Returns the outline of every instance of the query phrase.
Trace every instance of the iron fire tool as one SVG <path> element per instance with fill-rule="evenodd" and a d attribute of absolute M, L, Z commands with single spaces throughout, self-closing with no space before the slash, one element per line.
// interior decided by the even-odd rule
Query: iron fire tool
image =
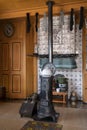
<path fill-rule="evenodd" d="M 30 14 L 28 13 L 25 15 L 27 16 L 26 25 L 26 32 L 29 33 L 30 31 L 31 24 L 30 21 Z"/>
<path fill-rule="evenodd" d="M 80 7 L 80 16 L 79 29 L 81 30 L 83 28 L 84 18 L 84 7 Z"/>
<path fill-rule="evenodd" d="M 34 33 L 34 47 L 35 45 L 34 49 L 34 53 L 37 54 L 38 52 L 37 37 L 38 33 L 37 35 L 38 31 L 38 18 L 39 14 L 37 12 L 35 15 L 35 20 Z"/>
<path fill-rule="evenodd" d="M 37 12 L 35 16 L 36 16 L 36 22 L 35 29 L 36 27 L 36 32 L 38 32 L 38 18 L 39 14 Z"/>
<path fill-rule="evenodd" d="M 73 29 L 73 23 L 74 25 L 73 17 L 74 11 L 75 10 L 71 9 L 70 16 L 70 31 L 74 30 Z"/>

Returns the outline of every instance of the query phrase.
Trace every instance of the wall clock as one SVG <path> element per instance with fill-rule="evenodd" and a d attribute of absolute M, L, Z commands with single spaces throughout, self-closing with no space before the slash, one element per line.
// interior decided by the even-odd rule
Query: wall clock
<path fill-rule="evenodd" d="M 10 37 L 14 34 L 14 27 L 12 23 L 8 23 L 6 24 L 5 24 L 4 28 L 4 32 L 5 36 Z"/>

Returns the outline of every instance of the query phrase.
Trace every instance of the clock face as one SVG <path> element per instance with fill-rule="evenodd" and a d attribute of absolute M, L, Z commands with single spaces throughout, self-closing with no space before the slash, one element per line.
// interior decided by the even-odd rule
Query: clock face
<path fill-rule="evenodd" d="M 4 27 L 4 33 L 7 37 L 11 37 L 14 33 L 14 28 L 13 24 L 9 23 L 7 23 Z"/>

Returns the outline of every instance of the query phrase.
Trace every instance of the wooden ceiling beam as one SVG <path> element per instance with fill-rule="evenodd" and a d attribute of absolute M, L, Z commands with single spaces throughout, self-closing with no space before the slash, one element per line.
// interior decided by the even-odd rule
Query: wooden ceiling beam
<path fill-rule="evenodd" d="M 26 17 L 26 13 L 30 13 L 31 16 L 34 16 L 36 13 L 37 11 L 39 14 L 40 15 L 44 15 L 45 12 L 48 12 L 48 7 L 46 6 L 42 6 L 44 7 L 33 8 L 35 9 L 30 9 L 16 10 L 9 11 L 3 10 L 5 11 L 0 12 L 0 19 L 16 18 L 25 17 Z M 69 13 L 72 7 L 74 9 L 74 13 L 75 12 L 79 11 L 81 6 L 83 6 L 86 13 L 87 11 L 87 2 L 79 2 L 79 3 L 65 4 L 61 5 L 55 4 L 53 7 L 53 14 L 59 14 L 60 10 L 62 10 L 66 13 Z"/>

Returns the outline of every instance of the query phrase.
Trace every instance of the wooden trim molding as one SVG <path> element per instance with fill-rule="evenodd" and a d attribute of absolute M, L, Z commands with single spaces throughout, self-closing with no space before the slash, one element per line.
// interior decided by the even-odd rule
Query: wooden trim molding
<path fill-rule="evenodd" d="M 41 15 L 45 14 L 44 13 L 44 12 L 48 12 L 48 7 L 46 6 L 40 6 L 42 7 L 28 8 L 22 9 L 18 10 L 20 9 L 12 10 L 8 11 L 10 10 L 4 10 L 1 12 L 0 13 L 0 19 L 15 18 L 22 17 L 26 17 L 26 13 L 29 12 L 31 16 L 35 15 L 36 11 L 37 12 Z M 74 8 L 75 11 L 79 11 L 80 7 L 83 6 L 87 12 L 87 2 L 86 1 L 80 2 L 82 1 L 78 2 L 79 3 L 75 2 L 62 4 L 55 4 L 53 8 L 53 12 L 54 14 L 57 13 L 58 14 L 62 8 L 63 10 L 63 11 L 68 13 L 69 11 L 70 13 L 71 8 Z"/>

